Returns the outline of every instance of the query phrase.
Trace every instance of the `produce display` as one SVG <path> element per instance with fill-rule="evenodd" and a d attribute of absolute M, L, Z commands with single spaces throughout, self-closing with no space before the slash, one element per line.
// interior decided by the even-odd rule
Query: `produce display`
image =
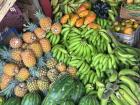
<path fill-rule="evenodd" d="M 112 31 L 132 35 L 135 30 L 140 26 L 134 19 L 117 21 L 116 18 L 118 15 L 117 9 L 119 6 L 120 1 L 116 0 L 109 0 L 105 1 L 97 0 L 95 3 L 87 0 L 51 0 L 53 9 L 54 18 L 53 20 L 43 14 L 40 10 L 35 13 L 36 18 L 38 19 L 38 24 L 30 22 L 24 25 L 23 33 L 18 37 L 11 38 L 8 46 L 3 46 L 0 50 L 0 96 L 0 105 L 71 105 L 140 105 L 140 81 L 139 83 L 140 75 L 140 50 L 125 44 L 120 43 L 111 32 Z"/>
<path fill-rule="evenodd" d="M 134 31 L 139 27 L 139 25 L 135 20 L 131 19 L 132 20 L 126 20 L 116 21 L 113 26 L 113 28 L 114 32 L 118 32 L 128 35 L 133 35 Z"/>

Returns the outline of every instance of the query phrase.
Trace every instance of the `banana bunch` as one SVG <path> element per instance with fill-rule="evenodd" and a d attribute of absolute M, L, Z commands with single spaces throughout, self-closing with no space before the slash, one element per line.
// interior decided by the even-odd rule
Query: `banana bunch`
<path fill-rule="evenodd" d="M 120 62 L 122 62 L 124 64 L 129 66 L 130 65 L 137 65 L 138 63 L 139 62 L 137 57 L 139 57 L 135 54 L 138 53 L 134 50 L 129 48 L 119 48 L 117 49 L 116 49 L 115 53 Z"/>
<path fill-rule="evenodd" d="M 99 73 L 99 77 L 101 73 L 102 72 L 110 70 L 116 70 L 117 68 L 117 64 L 118 66 L 119 62 L 116 56 L 112 54 L 108 54 L 100 53 L 98 54 L 94 57 L 93 57 L 91 65 L 93 68 L 94 66 L 98 75 Z"/>
<path fill-rule="evenodd" d="M 96 18 L 96 23 L 100 25 L 103 29 L 107 29 L 111 28 L 112 22 L 109 20 L 108 19 Z"/>
<path fill-rule="evenodd" d="M 69 14 L 75 12 L 78 7 L 84 2 L 87 0 L 51 0 L 51 4 L 53 8 L 53 12 L 55 21 L 59 21 L 60 19 L 63 15 L 64 14 Z"/>
<path fill-rule="evenodd" d="M 54 57 L 60 62 L 66 63 L 66 65 L 69 60 L 69 55 L 67 51 L 63 46 L 64 45 L 57 45 L 59 44 L 56 45 L 53 47 L 51 53 L 52 51 L 53 57 Z"/>
<path fill-rule="evenodd" d="M 79 68 L 78 73 L 77 71 L 77 76 L 79 76 L 80 80 L 85 84 L 89 84 L 87 83 L 91 84 L 95 84 L 95 83 L 97 79 L 96 73 L 92 70 L 91 69 L 90 65 L 88 63 L 84 62 L 83 62 Z"/>
<path fill-rule="evenodd" d="M 93 35 L 90 35 L 89 40 L 93 45 L 94 46 L 95 46 L 98 51 L 99 52 L 103 52 L 107 51 L 108 47 L 111 47 L 110 44 L 112 41 L 112 40 L 108 34 L 108 32 L 106 30 L 102 29 L 98 30 L 93 30 L 95 31 L 91 34 Z"/>
<path fill-rule="evenodd" d="M 139 78 L 140 76 L 137 72 L 131 69 L 122 69 L 119 73 L 115 73 L 109 78 L 110 79 L 108 80 L 113 83 L 109 83 L 111 85 L 106 84 L 106 86 L 102 83 L 97 81 L 98 91 L 97 90 L 98 97 L 101 101 L 101 105 L 138 105 L 140 102 L 140 88 L 138 84 L 132 79 L 130 78 L 133 76 Z M 119 82 L 117 82 L 117 85 L 115 84 L 114 83 L 119 80 Z M 110 103 L 107 102 L 110 101 Z"/>
<path fill-rule="evenodd" d="M 51 32 L 48 32 L 46 36 L 46 38 L 48 38 L 52 45 L 53 46 L 59 43 L 60 39 L 60 35 L 56 35 Z"/>
<path fill-rule="evenodd" d="M 67 24 L 63 25 L 62 28 L 61 34 L 62 38 L 61 39 L 63 40 L 64 44 L 68 45 L 67 44 L 68 40 L 70 32 L 71 32 L 71 26 Z"/>
<path fill-rule="evenodd" d="M 117 14 L 118 14 L 115 10 L 115 9 L 113 10 L 112 9 L 108 10 L 108 15 L 109 15 L 109 18 L 112 22 L 115 22 L 116 19 L 116 15 L 118 16 Z M 117 14 L 116 13 L 117 13 Z"/>

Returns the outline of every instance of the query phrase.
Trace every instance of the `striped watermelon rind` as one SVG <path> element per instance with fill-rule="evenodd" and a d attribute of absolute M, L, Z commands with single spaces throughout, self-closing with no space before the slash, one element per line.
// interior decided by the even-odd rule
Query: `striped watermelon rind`
<path fill-rule="evenodd" d="M 39 94 L 37 93 L 29 93 L 25 95 L 22 100 L 21 105 L 41 105 L 41 98 Z"/>

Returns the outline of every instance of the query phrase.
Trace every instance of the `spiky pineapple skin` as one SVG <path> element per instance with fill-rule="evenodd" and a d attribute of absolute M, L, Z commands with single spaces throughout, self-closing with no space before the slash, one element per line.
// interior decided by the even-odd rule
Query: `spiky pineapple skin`
<path fill-rule="evenodd" d="M 27 91 L 27 87 L 25 83 L 21 83 L 15 87 L 14 90 L 14 94 L 18 97 L 24 97 L 28 90 Z"/>
<path fill-rule="evenodd" d="M 39 90 L 37 83 L 37 79 L 36 79 L 32 77 L 33 78 L 29 78 L 27 81 L 27 88 L 29 91 L 30 92 L 34 92 Z"/>
<path fill-rule="evenodd" d="M 51 28 L 52 33 L 56 35 L 60 34 L 62 29 L 62 27 L 60 23 L 54 23 Z"/>
<path fill-rule="evenodd" d="M 47 77 L 47 70 L 44 68 L 40 68 L 38 76 L 39 78 L 46 77 Z"/>
<path fill-rule="evenodd" d="M 37 79 L 37 83 L 40 91 L 45 92 L 48 90 L 49 86 L 49 80 L 46 78 L 42 78 L 38 80 Z"/>
<path fill-rule="evenodd" d="M 11 38 L 9 43 L 10 45 L 10 47 L 15 48 L 20 48 L 22 45 L 22 40 L 21 39 L 17 37 L 12 37 L 14 38 Z"/>
<path fill-rule="evenodd" d="M 30 74 L 27 68 L 21 68 L 19 72 L 16 76 L 16 79 L 20 81 L 24 81 L 28 79 L 30 76 Z"/>
<path fill-rule="evenodd" d="M 51 26 L 52 22 L 51 18 L 47 17 L 42 17 L 44 18 L 39 19 L 39 24 L 42 29 L 47 32 L 51 29 Z"/>
<path fill-rule="evenodd" d="M 14 61 L 18 62 L 21 62 L 22 61 L 21 56 L 21 49 L 12 49 L 11 52 L 11 57 Z"/>
<path fill-rule="evenodd" d="M 41 28 L 39 27 L 35 29 L 34 32 L 37 38 L 41 39 L 45 38 L 46 34 L 46 32 Z"/>
<path fill-rule="evenodd" d="M 30 32 L 26 32 L 22 34 L 24 35 L 22 37 L 24 42 L 27 43 L 33 43 L 36 39 L 36 35 L 35 37 L 34 33 Z"/>
<path fill-rule="evenodd" d="M 46 61 L 46 64 L 49 69 L 51 69 L 55 67 L 57 63 L 57 62 L 54 58 L 50 58 L 50 59 Z"/>
<path fill-rule="evenodd" d="M 60 72 L 66 72 L 66 65 L 63 63 L 59 63 L 56 65 L 56 69 Z"/>
<path fill-rule="evenodd" d="M 44 53 L 49 53 L 47 52 L 51 51 L 51 44 L 49 40 L 45 38 L 43 39 L 42 39 L 39 41 L 43 50 Z"/>
<path fill-rule="evenodd" d="M 31 67 L 35 66 L 36 64 L 36 59 L 34 53 L 33 54 L 32 50 L 26 50 L 21 53 L 22 60 L 25 66 L 30 68 Z"/>
<path fill-rule="evenodd" d="M 11 76 L 11 77 L 16 75 L 19 71 L 19 69 L 18 65 L 12 63 L 8 63 L 4 65 L 4 67 L 3 72 L 9 76 Z"/>
<path fill-rule="evenodd" d="M 51 69 L 47 72 L 47 76 L 51 82 L 54 82 L 57 78 L 57 77 L 59 74 L 57 70 L 55 69 Z"/>
<path fill-rule="evenodd" d="M 7 87 L 10 81 L 14 79 L 13 78 L 5 74 L 4 73 L 1 77 L 1 81 L 0 85 L 1 89 L 2 90 Z"/>
<path fill-rule="evenodd" d="M 43 55 L 43 51 L 41 46 L 39 42 L 33 42 L 29 47 L 34 53 L 37 58 L 39 58 Z"/>
<path fill-rule="evenodd" d="M 68 66 L 67 71 L 71 76 L 76 76 L 77 70 L 77 69 L 73 67 L 69 67 Z"/>

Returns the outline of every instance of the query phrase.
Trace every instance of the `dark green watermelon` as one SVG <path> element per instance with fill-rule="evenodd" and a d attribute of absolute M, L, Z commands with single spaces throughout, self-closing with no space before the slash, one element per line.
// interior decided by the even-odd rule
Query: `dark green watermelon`
<path fill-rule="evenodd" d="M 41 98 L 39 94 L 37 93 L 30 93 L 26 94 L 23 98 L 23 99 L 21 103 L 21 105 L 41 105 Z"/>
<path fill-rule="evenodd" d="M 65 101 L 60 104 L 61 105 L 75 105 L 73 101 L 67 100 L 69 101 Z"/>
<path fill-rule="evenodd" d="M 12 97 L 13 98 L 9 98 L 4 104 L 5 105 L 21 105 L 21 99 L 20 98 L 16 98 Z"/>
<path fill-rule="evenodd" d="M 100 105 L 98 100 L 96 96 L 89 94 L 91 95 L 87 95 L 83 97 L 82 97 L 79 103 L 79 105 Z"/>
<path fill-rule="evenodd" d="M 86 91 L 84 85 L 78 80 L 76 80 L 75 83 L 75 88 L 71 94 L 71 97 L 75 104 L 76 103 L 77 104 L 82 96 L 84 96 L 84 95 Z"/>
<path fill-rule="evenodd" d="M 68 99 L 70 99 L 70 94 L 71 96 L 72 91 L 75 87 L 74 79 L 69 75 L 68 74 L 64 74 L 60 76 L 59 76 L 57 80 L 54 82 L 49 90 L 48 94 L 45 98 L 42 104 L 43 105 L 50 105 L 50 103 L 59 104 L 64 101 Z"/>

